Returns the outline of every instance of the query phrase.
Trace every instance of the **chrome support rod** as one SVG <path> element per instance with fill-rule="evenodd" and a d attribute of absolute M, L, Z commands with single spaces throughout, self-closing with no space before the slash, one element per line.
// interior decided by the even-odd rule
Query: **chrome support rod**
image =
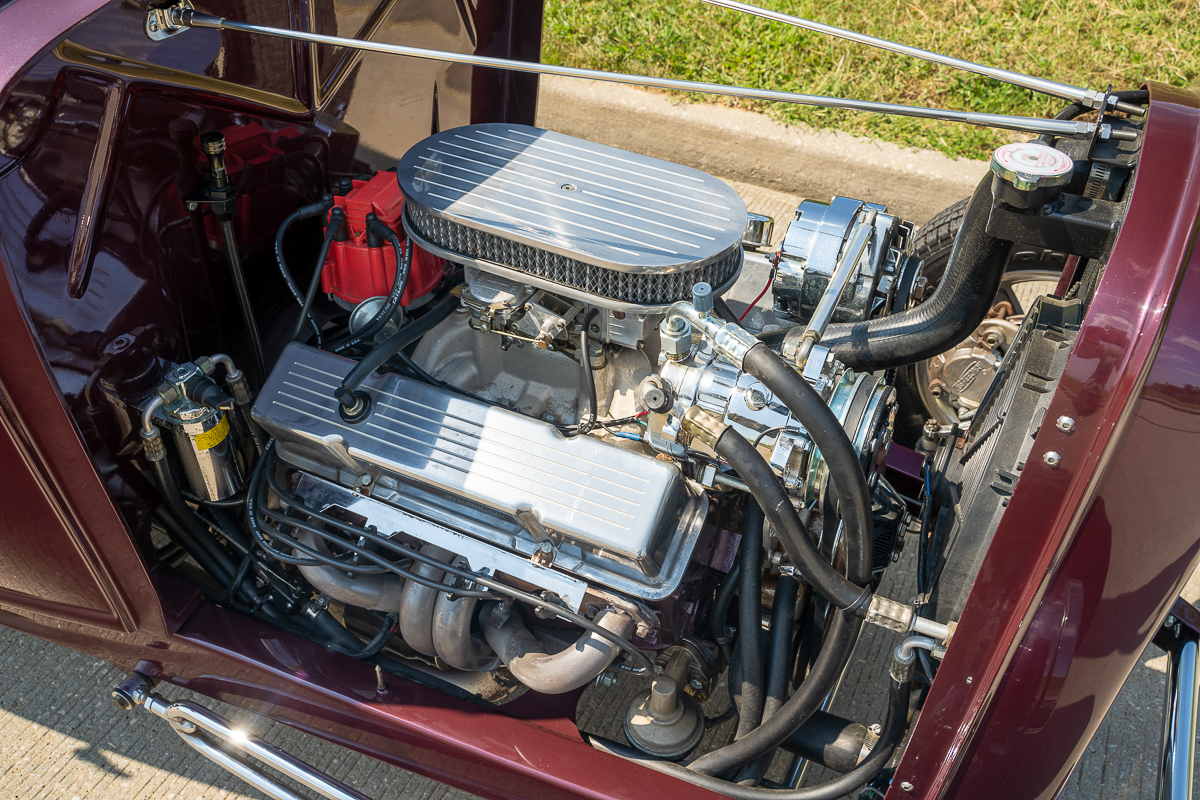
<path fill-rule="evenodd" d="M 154 693 L 149 680 L 136 672 L 112 692 L 113 703 L 121 710 L 130 710 L 137 706 L 168 722 L 172 730 L 196 751 L 254 787 L 273 800 L 309 800 L 310 795 L 298 793 L 268 774 L 257 762 L 264 764 L 326 800 L 371 800 L 364 795 L 306 763 L 238 727 L 203 706 L 190 702 L 171 702 Z"/>
<path fill-rule="evenodd" d="M 708 4 L 775 21 L 816 32 L 977 74 L 1036 92 L 1071 101 L 1089 108 L 1099 108 L 1104 101 L 1105 92 L 1088 89 L 976 63 L 911 46 L 763 8 L 734 0 L 701 0 Z M 1146 111 L 1140 106 L 1119 101 L 1110 96 L 1109 103 L 1115 110 L 1141 117 Z"/>
<path fill-rule="evenodd" d="M 1198 668 L 1198 648 L 1195 638 L 1187 638 L 1176 645 L 1169 654 L 1164 717 L 1163 743 L 1160 767 L 1160 779 L 1157 796 L 1161 800 L 1191 800 L 1197 726 L 1197 705 L 1200 698 L 1200 672 Z"/>
<path fill-rule="evenodd" d="M 1086 140 L 1097 131 L 1094 123 L 957 111 L 751 88 L 627 74 L 497 58 L 361 40 L 252 24 L 194 11 L 187 4 L 181 3 L 164 9 L 153 9 L 147 12 L 147 30 L 155 39 L 162 39 L 191 27 L 228 30 L 359 50 L 474 66 L 653 87 L 662 89 L 731 96 L 752 99 L 963 123 L 972 125 Z"/>
<path fill-rule="evenodd" d="M 803 334 L 795 360 L 796 365 L 801 368 L 806 362 L 814 346 L 819 343 L 831 319 L 843 292 L 852 274 L 856 271 L 873 232 L 878 211 L 873 208 L 867 208 L 856 224 L 849 241 L 838 262 Z"/>

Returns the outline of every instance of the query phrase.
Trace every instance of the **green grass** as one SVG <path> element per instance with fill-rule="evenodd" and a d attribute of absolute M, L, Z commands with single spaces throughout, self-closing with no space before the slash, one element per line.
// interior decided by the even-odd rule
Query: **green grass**
<path fill-rule="evenodd" d="M 543 59 L 550 63 L 915 105 L 1031 116 L 1052 116 L 1066 103 L 984 78 L 688 0 L 547 0 Z M 1200 0 L 921 0 L 912 3 L 883 0 L 762 0 L 773 9 L 970 60 L 1090 88 L 1136 88 L 1147 78 L 1183 87 L 1194 84 L 1200 76 Z M 783 123 L 835 129 L 956 155 L 984 159 L 996 145 L 1015 139 L 1011 133 L 948 123 L 697 95 L 686 98 L 762 110 Z"/>

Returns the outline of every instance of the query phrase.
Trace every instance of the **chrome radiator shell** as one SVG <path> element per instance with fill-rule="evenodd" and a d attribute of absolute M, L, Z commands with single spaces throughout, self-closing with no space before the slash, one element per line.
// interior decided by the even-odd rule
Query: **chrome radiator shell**
<path fill-rule="evenodd" d="M 360 386 L 372 398 L 369 418 L 352 426 L 341 419 L 332 393 L 355 362 L 299 344 L 288 345 L 255 403 L 253 419 L 276 439 L 280 460 L 504 549 L 531 558 L 540 543 L 516 519 L 517 512 L 532 512 L 555 541 L 554 568 L 647 601 L 668 596 L 679 585 L 699 535 L 707 509 L 706 495 L 691 488 L 674 465 L 585 436 L 565 438 L 550 424 L 397 375 L 373 375 Z"/>
<path fill-rule="evenodd" d="M 704 280 L 719 291 L 732 284 L 742 266 L 741 242 L 748 218 L 740 197 L 726 184 L 697 170 L 529 126 L 493 123 L 447 130 L 430 137 L 406 152 L 396 174 L 406 197 L 404 226 L 421 246 L 444 257 L 609 308 L 658 307 L 689 297 L 692 285 Z"/>

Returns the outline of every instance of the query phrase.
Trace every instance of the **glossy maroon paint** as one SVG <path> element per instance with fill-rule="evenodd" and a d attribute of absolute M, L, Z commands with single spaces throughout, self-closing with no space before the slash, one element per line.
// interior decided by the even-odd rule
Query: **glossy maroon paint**
<path fill-rule="evenodd" d="M 1200 257 L 1192 249 L 1200 203 L 1200 166 L 1196 146 L 1200 131 L 1200 98 L 1196 93 L 1152 85 L 1152 103 L 1134 195 L 1111 258 L 1037 438 L 963 612 L 959 626 L 887 798 L 1051 798 L 1061 787 L 1200 557 L 1200 524 L 1192 510 L 1200 429 Z M 1063 433 L 1053 422 L 1064 415 L 1076 421 L 1075 433 Z M 1062 455 L 1057 471 L 1043 463 L 1042 454 L 1052 450 Z M 914 792 L 903 792 L 900 782 L 912 783 Z"/>

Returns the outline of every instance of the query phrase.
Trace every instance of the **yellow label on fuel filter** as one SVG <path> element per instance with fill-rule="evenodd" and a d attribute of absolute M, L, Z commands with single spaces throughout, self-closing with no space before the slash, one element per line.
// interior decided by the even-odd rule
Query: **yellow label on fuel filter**
<path fill-rule="evenodd" d="M 220 422 L 213 428 L 197 435 L 193 439 L 198 450 L 208 450 L 218 445 L 225 440 L 230 428 L 227 416 L 223 416 Z"/>

